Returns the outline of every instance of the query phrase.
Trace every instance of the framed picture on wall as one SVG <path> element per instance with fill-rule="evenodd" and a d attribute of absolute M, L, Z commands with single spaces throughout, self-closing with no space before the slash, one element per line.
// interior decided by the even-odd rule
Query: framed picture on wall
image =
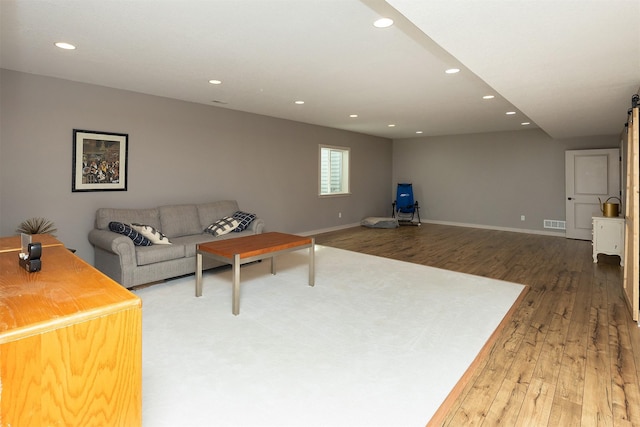
<path fill-rule="evenodd" d="M 127 191 L 127 168 L 128 134 L 92 131 L 73 129 L 72 192 L 93 191 Z"/>

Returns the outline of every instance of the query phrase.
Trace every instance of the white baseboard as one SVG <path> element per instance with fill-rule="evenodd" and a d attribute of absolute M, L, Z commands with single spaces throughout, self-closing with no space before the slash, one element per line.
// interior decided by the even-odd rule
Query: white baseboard
<path fill-rule="evenodd" d="M 294 233 L 303 236 L 308 236 L 325 233 L 350 228 L 357 227 L 361 225 L 359 222 L 357 223 L 348 224 L 322 229 L 316 230 L 297 233 Z"/>
<path fill-rule="evenodd" d="M 464 227 L 514 232 L 529 234 L 545 235 L 549 236 L 566 237 L 565 231 L 557 232 L 525 229 L 506 227 L 492 226 L 479 224 L 463 223 L 445 221 L 421 220 L 421 223 L 427 223 L 443 225 Z M 296 233 L 303 236 L 307 236 L 325 233 L 360 226 L 360 223 L 352 223 L 328 228 Z"/>
<path fill-rule="evenodd" d="M 565 231 L 556 232 L 540 230 L 523 229 L 517 228 L 506 227 L 492 226 L 479 224 L 461 223 L 444 221 L 422 220 L 421 223 L 429 223 L 443 225 L 466 227 L 470 228 L 487 229 L 493 230 L 515 232 L 529 234 L 547 235 L 548 236 L 565 237 L 566 235 Z"/>

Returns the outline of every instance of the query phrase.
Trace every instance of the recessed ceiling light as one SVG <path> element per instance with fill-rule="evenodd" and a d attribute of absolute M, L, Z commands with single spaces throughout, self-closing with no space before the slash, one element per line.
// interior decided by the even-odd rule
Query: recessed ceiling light
<path fill-rule="evenodd" d="M 358 116 L 358 114 L 352 114 L 348 117 L 353 118 L 357 118 Z"/>
<path fill-rule="evenodd" d="M 514 115 L 517 113 L 514 111 L 510 111 L 508 112 L 504 113 L 507 115 Z"/>
<path fill-rule="evenodd" d="M 530 125 L 530 122 L 522 122 L 521 125 L 526 126 L 526 125 Z"/>
<path fill-rule="evenodd" d="M 297 100 L 296 102 L 295 100 L 295 104 L 301 105 L 305 103 L 305 102 L 301 100 Z"/>
<path fill-rule="evenodd" d="M 421 134 L 424 132 L 422 131 L 416 131 L 416 134 Z"/>
<path fill-rule="evenodd" d="M 487 95 L 483 96 L 483 99 L 487 100 L 489 99 L 493 99 L 496 97 L 493 95 Z"/>
<path fill-rule="evenodd" d="M 394 127 L 397 125 L 393 124 L 389 124 L 388 127 Z"/>
<path fill-rule="evenodd" d="M 381 18 L 377 20 L 376 20 L 373 25 L 378 28 L 386 28 L 392 26 L 394 22 L 392 19 L 388 18 Z"/>
<path fill-rule="evenodd" d="M 454 74 L 460 72 L 460 69 L 456 68 L 450 68 L 445 71 L 445 73 L 450 74 Z"/>
<path fill-rule="evenodd" d="M 210 80 L 209 79 L 209 83 L 214 85 L 218 85 L 222 84 L 222 81 L 214 79 Z"/>
<path fill-rule="evenodd" d="M 76 46 L 73 45 L 65 42 L 56 42 L 55 45 L 56 47 L 67 50 L 72 50 L 76 49 Z"/>

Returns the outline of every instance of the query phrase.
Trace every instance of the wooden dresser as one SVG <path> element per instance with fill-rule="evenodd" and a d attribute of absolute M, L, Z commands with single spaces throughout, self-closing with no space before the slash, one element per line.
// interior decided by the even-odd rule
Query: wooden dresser
<path fill-rule="evenodd" d="M 51 236 L 42 237 L 42 271 L 29 273 L 19 266 L 18 259 L 20 244 L 19 236 L 0 238 L 0 426 L 141 426 L 142 379 L 141 300 L 136 296 L 73 254 Z M 41 241 L 34 236 L 33 242 Z"/>

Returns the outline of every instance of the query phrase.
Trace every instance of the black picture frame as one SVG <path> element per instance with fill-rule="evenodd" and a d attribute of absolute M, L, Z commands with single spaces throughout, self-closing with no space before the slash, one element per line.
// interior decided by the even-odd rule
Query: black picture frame
<path fill-rule="evenodd" d="M 128 134 L 108 132 L 74 129 L 73 134 L 72 186 L 72 192 L 109 191 L 127 191 L 128 143 Z"/>

